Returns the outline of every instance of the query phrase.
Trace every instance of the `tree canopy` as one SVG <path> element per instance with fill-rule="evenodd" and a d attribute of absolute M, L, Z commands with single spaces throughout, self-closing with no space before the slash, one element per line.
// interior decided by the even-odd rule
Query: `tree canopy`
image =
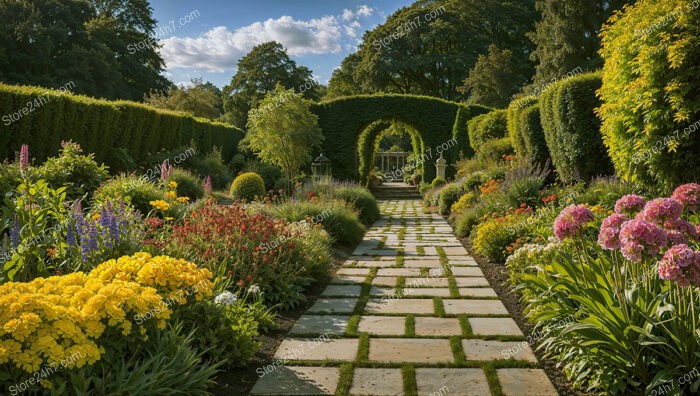
<path fill-rule="evenodd" d="M 528 81 L 522 66 L 514 61 L 512 51 L 507 49 L 503 50 L 498 49 L 495 45 L 491 45 L 487 55 L 480 55 L 460 90 L 468 95 L 468 101 L 491 107 L 502 108 L 507 106 L 511 99 Z"/>
<path fill-rule="evenodd" d="M 144 101 L 148 104 L 158 108 L 180 111 L 199 117 L 206 118 L 212 120 L 216 119 L 222 115 L 222 100 L 221 91 L 215 86 L 209 82 L 203 83 L 201 79 L 193 79 L 190 86 L 176 86 L 166 92 L 153 92 L 146 97 Z"/>
<path fill-rule="evenodd" d="M 166 89 L 170 83 L 161 74 L 164 63 L 158 52 L 158 46 L 152 37 L 156 23 L 152 16 L 152 9 L 146 0 L 21 0 L 0 2 L 0 17 L 3 21 L 0 30 L 0 80 L 13 84 L 36 85 L 57 88 L 73 82 L 74 92 L 100 98 L 139 100 L 149 91 Z"/>
<path fill-rule="evenodd" d="M 269 92 L 274 91 L 278 82 L 285 88 L 294 90 L 305 98 L 316 100 L 321 97 L 312 76 L 312 72 L 309 68 L 297 65 L 295 61 L 291 59 L 282 45 L 276 42 L 268 42 L 256 46 L 244 57 L 237 63 L 237 72 L 233 77 L 230 84 L 223 89 L 224 100 L 225 118 L 229 123 L 242 128 L 247 124 L 247 118 L 250 110 L 256 108 Z"/>

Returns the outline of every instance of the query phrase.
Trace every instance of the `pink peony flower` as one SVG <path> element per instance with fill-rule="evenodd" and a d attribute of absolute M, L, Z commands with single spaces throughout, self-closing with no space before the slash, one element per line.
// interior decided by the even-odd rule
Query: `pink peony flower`
<path fill-rule="evenodd" d="M 21 147 L 20 152 L 20 169 L 22 170 L 26 170 L 29 166 L 29 152 L 28 145 L 24 143 Z"/>
<path fill-rule="evenodd" d="M 616 213 L 604 219 L 602 223 L 598 238 L 598 242 L 600 246 L 607 250 L 615 250 L 621 248 L 621 242 L 619 236 L 622 225 L 629 219 L 622 214 Z"/>
<path fill-rule="evenodd" d="M 697 278 L 700 273 L 698 266 L 698 254 L 684 244 L 680 244 L 672 247 L 665 253 L 659 264 L 659 278 L 665 280 L 674 280 L 681 286 L 689 286 L 692 284 L 697 284 Z"/>
<path fill-rule="evenodd" d="M 700 184 L 694 183 L 687 183 L 689 184 L 684 184 L 676 188 L 671 197 L 679 202 L 691 211 L 695 212 L 700 204 Z"/>
<path fill-rule="evenodd" d="M 677 220 L 681 216 L 683 209 L 683 205 L 677 200 L 670 198 L 657 198 L 647 202 L 647 203 L 642 211 L 637 214 L 636 218 L 638 219 L 645 220 L 660 225 L 667 221 Z"/>
<path fill-rule="evenodd" d="M 562 211 L 556 219 L 554 223 L 554 232 L 559 240 L 564 240 L 565 238 L 572 237 L 580 232 L 580 231 L 586 224 L 594 219 L 594 213 L 583 204 L 579 205 L 571 205 L 562 210 Z"/>
<path fill-rule="evenodd" d="M 633 194 L 629 194 L 622 197 L 616 202 L 615 207 L 615 212 L 621 214 L 625 214 L 633 218 L 637 213 L 643 209 L 646 202 L 644 198 L 638 195 Z"/>
<path fill-rule="evenodd" d="M 655 224 L 644 220 L 636 219 L 627 222 L 622 225 L 620 233 L 621 251 L 624 257 L 633 262 L 638 262 L 642 257 L 642 252 L 650 256 L 654 256 L 658 255 L 660 251 L 668 245 L 668 238 L 666 232 Z"/>

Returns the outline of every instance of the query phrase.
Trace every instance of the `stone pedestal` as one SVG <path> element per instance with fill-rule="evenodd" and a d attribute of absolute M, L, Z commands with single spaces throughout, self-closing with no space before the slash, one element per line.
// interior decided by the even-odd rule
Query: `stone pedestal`
<path fill-rule="evenodd" d="M 447 164 L 446 165 L 446 160 L 441 156 L 436 162 L 437 179 L 438 178 L 440 178 L 445 179 L 445 175 Z"/>

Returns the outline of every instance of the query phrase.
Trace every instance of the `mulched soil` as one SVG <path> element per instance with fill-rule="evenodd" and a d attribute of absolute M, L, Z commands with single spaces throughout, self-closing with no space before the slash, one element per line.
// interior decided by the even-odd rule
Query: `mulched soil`
<path fill-rule="evenodd" d="M 490 262 L 482 256 L 473 253 L 470 242 L 468 238 L 459 238 L 464 246 L 476 260 L 494 290 L 527 338 L 533 334 L 533 326 L 528 322 L 523 314 L 524 307 L 520 300 L 520 294 L 512 292 L 508 283 L 509 281 L 508 269 L 505 265 Z M 541 364 L 543 368 L 558 391 L 560 395 L 567 396 L 574 395 L 579 396 L 592 394 L 576 391 L 572 389 L 571 384 L 566 378 L 559 368 L 556 367 L 556 362 L 551 360 L 545 359 L 542 352 L 535 350 L 533 345 L 534 352 Z"/>
<path fill-rule="evenodd" d="M 352 249 L 334 250 L 335 263 L 332 273 L 327 278 L 322 279 L 307 290 L 307 302 L 292 310 L 278 312 L 276 317 L 277 329 L 257 337 L 258 342 L 262 345 L 246 367 L 229 370 L 220 373 L 215 380 L 217 384 L 211 391 L 215 396 L 248 395 L 259 377 L 257 369 L 266 367 L 274 362 L 274 354 L 299 317 L 313 305 L 347 257 Z"/>

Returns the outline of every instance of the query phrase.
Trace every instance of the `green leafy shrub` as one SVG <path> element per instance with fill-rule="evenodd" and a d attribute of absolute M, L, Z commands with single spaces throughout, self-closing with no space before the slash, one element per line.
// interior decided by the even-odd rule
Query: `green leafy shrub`
<path fill-rule="evenodd" d="M 468 125 L 469 137 L 471 146 L 477 154 L 481 152 L 485 143 L 490 140 L 503 138 L 508 135 L 507 126 L 507 110 L 494 110 L 492 112 L 478 116 L 469 121 Z"/>
<path fill-rule="evenodd" d="M 540 103 L 540 115 L 545 137 L 553 165 L 561 180 L 568 183 L 578 180 L 587 181 L 594 177 L 611 175 L 613 171 L 611 163 L 604 145 L 600 129 L 600 121 L 595 113 L 596 109 L 601 103 L 595 93 L 601 86 L 601 79 L 600 74 L 592 73 L 565 79 L 550 85 L 541 96 Z"/>
<path fill-rule="evenodd" d="M 451 210 L 452 205 L 465 193 L 465 189 L 462 181 L 458 181 L 460 182 L 451 183 L 444 186 L 441 190 L 439 194 L 438 203 L 438 210 L 441 215 L 449 215 Z"/>
<path fill-rule="evenodd" d="M 190 171 L 178 168 L 173 168 L 172 172 L 172 176 L 168 178 L 168 181 L 173 181 L 177 183 L 176 192 L 179 197 L 188 197 L 193 201 L 202 198 L 204 195 L 204 191 L 203 182 L 195 175 Z"/>
<path fill-rule="evenodd" d="M 616 202 L 620 198 L 625 195 L 632 194 L 638 194 L 641 192 L 634 184 L 614 178 L 599 178 L 593 180 L 588 186 L 576 199 L 581 203 L 587 203 L 591 205 L 600 205 L 609 210 L 613 210 Z"/>
<path fill-rule="evenodd" d="M 506 156 L 512 155 L 515 152 L 511 141 L 509 137 L 505 137 L 501 139 L 496 139 L 490 140 L 484 143 L 478 155 L 479 156 L 488 160 L 493 161 L 497 161 L 502 159 Z"/>
<path fill-rule="evenodd" d="M 522 115 L 525 109 L 537 103 L 537 98 L 533 96 L 520 96 L 511 102 L 507 109 L 507 126 L 508 134 L 512 141 L 516 152 L 519 156 L 524 157 L 528 155 L 525 144 L 525 138 L 523 134 L 522 123 Z"/>
<path fill-rule="evenodd" d="M 475 203 L 478 199 L 476 192 L 465 192 L 451 207 L 450 212 L 450 216 L 453 218 L 460 216 L 465 210 Z"/>
<path fill-rule="evenodd" d="M 443 178 L 437 177 L 432 181 L 431 186 L 433 188 L 438 188 L 443 186 L 447 184 L 447 181 Z"/>
<path fill-rule="evenodd" d="M 603 69 L 603 83 L 599 92 L 602 100 L 599 113 L 603 121 L 602 130 L 605 142 L 619 177 L 654 188 L 660 184 L 668 188 L 684 182 L 697 182 L 700 178 L 700 103 L 697 96 L 700 86 L 697 71 L 697 54 L 700 49 L 700 35 L 697 28 L 700 24 L 700 9 L 695 2 L 684 0 L 670 0 L 656 1 L 642 0 L 612 17 L 604 28 L 601 53 L 605 61 Z"/>
<path fill-rule="evenodd" d="M 297 201 L 289 201 L 263 208 L 264 212 L 276 218 L 284 219 L 291 222 L 305 221 L 310 218 L 313 224 L 320 224 L 323 228 L 335 241 L 339 245 L 349 247 L 355 246 L 361 242 L 364 236 L 365 228 L 358 218 L 358 213 L 351 205 L 339 200 L 318 200 L 305 202 Z"/>
<path fill-rule="evenodd" d="M 122 174 L 102 184 L 95 192 L 93 199 L 95 205 L 105 204 L 107 199 L 113 202 L 117 202 L 121 199 L 145 215 L 149 213 L 153 208 L 149 202 L 153 201 L 165 199 L 165 191 L 155 184 L 137 176 L 133 175 L 124 175 Z"/>
<path fill-rule="evenodd" d="M 474 226 L 477 225 L 486 212 L 486 210 L 483 206 L 479 205 L 475 205 L 464 210 L 460 216 L 456 219 L 457 231 L 457 235 L 461 237 L 467 237 L 471 235 Z"/>
<path fill-rule="evenodd" d="M 366 189 L 359 186 L 352 187 L 348 186 L 339 188 L 335 191 L 333 195 L 342 200 L 353 205 L 359 212 L 359 218 L 365 225 L 370 225 L 380 218 L 380 210 L 376 198 Z"/>
<path fill-rule="evenodd" d="M 530 216 L 510 214 L 503 217 L 490 218 L 485 221 L 478 224 L 473 230 L 470 237 L 474 248 L 477 253 L 482 255 L 490 261 L 500 263 L 504 263 L 508 254 L 507 248 L 519 238 L 519 233 L 526 233 L 524 225 Z"/>
<path fill-rule="evenodd" d="M 84 155 L 80 145 L 70 142 L 63 142 L 61 145 L 61 150 L 58 156 L 48 158 L 44 164 L 38 168 L 38 177 L 47 181 L 51 187 L 56 188 L 65 187 L 67 200 L 72 200 L 91 195 L 98 187 L 102 183 L 109 178 L 107 167 L 103 165 L 99 165 L 95 162 L 93 154 Z"/>
<path fill-rule="evenodd" d="M 266 192 L 264 180 L 257 174 L 252 172 L 248 172 L 240 175 L 235 178 L 231 185 L 230 191 L 230 195 L 236 199 L 243 199 L 252 200 L 264 196 Z"/>
<path fill-rule="evenodd" d="M 519 129 L 519 133 L 522 137 L 524 150 L 524 156 L 530 159 L 537 164 L 543 165 L 551 160 L 544 133 L 541 122 L 540 109 L 538 103 L 524 109 L 520 115 L 520 120 L 518 124 Z"/>
<path fill-rule="evenodd" d="M 418 190 L 420 195 L 424 197 L 427 192 L 432 188 L 432 185 L 428 183 L 421 183 L 419 186 Z"/>
<path fill-rule="evenodd" d="M 227 189 L 233 179 L 233 175 L 229 169 L 224 163 L 222 155 L 220 150 L 216 149 L 202 157 L 196 156 L 186 162 L 187 167 L 198 174 L 200 178 L 205 179 L 208 175 L 211 179 L 213 189 L 222 190 Z"/>
<path fill-rule="evenodd" d="M 0 199 L 4 199 L 7 195 L 15 191 L 21 182 L 21 175 L 20 170 L 18 164 L 14 163 L 0 163 Z"/>

